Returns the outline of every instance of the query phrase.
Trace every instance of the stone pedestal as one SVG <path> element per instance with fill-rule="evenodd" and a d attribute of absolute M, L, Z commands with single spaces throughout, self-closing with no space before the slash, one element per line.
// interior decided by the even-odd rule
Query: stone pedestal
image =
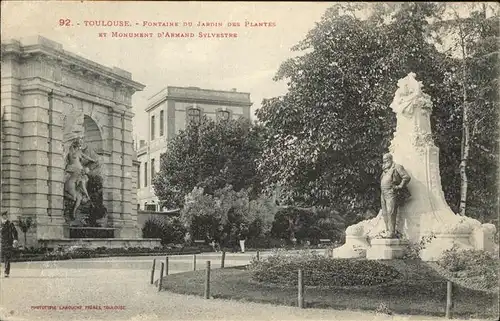
<path fill-rule="evenodd" d="M 371 239 L 371 245 L 366 251 L 366 258 L 372 260 L 384 260 L 397 259 L 402 258 L 406 249 L 410 242 L 404 240 L 396 239 Z"/>

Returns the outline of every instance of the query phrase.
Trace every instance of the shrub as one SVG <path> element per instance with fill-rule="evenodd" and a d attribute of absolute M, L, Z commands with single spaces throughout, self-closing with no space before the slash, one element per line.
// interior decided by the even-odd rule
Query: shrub
<path fill-rule="evenodd" d="M 277 253 L 261 261 L 253 260 L 249 267 L 253 281 L 292 286 L 297 284 L 297 270 L 301 268 L 304 272 L 304 284 L 310 286 L 338 286 L 375 285 L 389 282 L 401 276 L 400 273 L 392 267 L 388 266 L 376 261 L 366 260 L 340 259 L 331 259 L 324 256 L 308 252 L 296 255 L 277 252 Z"/>
<path fill-rule="evenodd" d="M 419 243 L 409 241 L 408 245 L 405 249 L 404 254 L 402 259 L 408 259 L 421 260 L 420 255 L 421 253 L 432 240 L 436 238 L 435 234 L 430 234 L 430 235 L 422 237 Z"/>
<path fill-rule="evenodd" d="M 440 266 L 451 272 L 455 272 L 467 270 L 476 269 L 480 266 L 485 266 L 492 265 L 496 261 L 492 254 L 486 251 L 482 250 L 474 250 L 472 249 L 460 250 L 455 246 L 450 249 L 445 251 L 444 251 L 438 262 Z"/>
<path fill-rule="evenodd" d="M 161 238 L 161 244 L 164 245 L 174 243 L 183 243 L 186 230 L 183 225 L 181 221 L 177 218 L 168 218 L 164 220 L 154 218 L 150 218 L 145 222 L 142 230 L 143 238 Z"/>
<path fill-rule="evenodd" d="M 143 227 L 142 230 L 142 234 L 143 238 L 163 238 L 165 232 L 165 228 L 163 222 L 157 219 L 151 218 L 145 222 Z"/>
<path fill-rule="evenodd" d="M 341 239 L 345 229 L 345 221 L 339 213 L 330 208 L 322 208 L 318 207 L 304 208 L 292 206 L 287 206 L 280 209 L 276 214 L 272 224 L 271 235 L 276 238 L 286 239 L 290 245 L 294 237 L 300 244 L 304 241 L 309 241 L 313 244 L 318 244 L 320 239 L 329 239 L 337 241 Z"/>
<path fill-rule="evenodd" d="M 250 249 L 250 248 L 261 249 L 282 248 L 285 247 L 286 243 L 284 240 L 270 237 L 261 237 L 259 238 L 251 238 L 247 239 L 246 243 L 246 247 Z"/>
<path fill-rule="evenodd" d="M 163 244 L 180 244 L 184 243 L 184 237 L 187 231 L 183 225 L 180 219 L 176 217 L 172 218 L 168 218 L 164 223 L 164 235 L 162 239 Z"/>
<path fill-rule="evenodd" d="M 475 250 L 473 249 L 461 250 L 454 246 L 452 249 L 445 251 L 438 261 L 439 265 L 450 272 L 456 277 L 464 279 L 468 283 L 474 284 L 476 288 L 481 288 L 490 289 L 498 286 L 498 271 L 500 267 L 500 263 L 496 257 L 491 253 L 483 250 Z"/>

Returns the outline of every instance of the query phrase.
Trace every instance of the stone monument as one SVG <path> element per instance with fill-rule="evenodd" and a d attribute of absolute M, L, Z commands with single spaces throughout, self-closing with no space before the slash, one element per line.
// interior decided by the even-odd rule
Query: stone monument
<path fill-rule="evenodd" d="M 159 246 L 159 239 L 140 239 L 140 228 L 137 224 L 137 196 L 136 189 L 137 171 L 134 165 L 135 154 L 132 135 L 132 95 L 146 87 L 133 80 L 130 72 L 114 67 L 107 67 L 64 50 L 62 45 L 40 36 L 18 40 L 2 40 L 2 84 L 1 91 L 2 115 L 2 208 L 8 210 L 13 219 L 20 217 L 32 217 L 37 226 L 28 233 L 28 245 L 53 247 L 80 244 L 94 247 Z M 84 231 L 102 231 L 106 236 L 90 236 Z"/>
<path fill-rule="evenodd" d="M 475 219 L 455 214 L 447 204 L 442 190 L 439 166 L 439 149 L 433 144 L 430 122 L 430 115 L 432 111 L 431 97 L 422 91 L 422 83 L 416 80 L 413 72 L 398 82 L 398 89 L 390 106 L 396 114 L 397 124 L 395 133 L 389 149 L 395 162 L 403 166 L 411 177 L 407 186 L 410 197 L 399 207 L 396 229 L 401 235 L 403 240 L 418 244 L 422 239 L 431 236 L 430 241 L 420 253 L 422 259 L 428 261 L 437 260 L 444 251 L 455 246 L 461 249 L 478 249 L 493 251 L 496 228 L 493 224 L 482 224 Z M 346 244 L 332 251 L 332 256 L 340 258 L 390 258 L 400 256 L 404 244 L 391 238 L 386 239 L 384 217 L 382 209 L 375 218 L 363 221 L 346 228 Z M 388 253 L 383 250 L 391 249 Z"/>

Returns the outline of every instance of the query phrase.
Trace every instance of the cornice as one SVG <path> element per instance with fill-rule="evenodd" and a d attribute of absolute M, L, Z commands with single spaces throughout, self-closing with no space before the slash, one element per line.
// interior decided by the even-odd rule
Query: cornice
<path fill-rule="evenodd" d="M 147 112 L 152 110 L 165 101 L 169 101 L 189 103 L 205 104 L 214 105 L 222 105 L 230 107 L 228 108 L 235 107 L 246 107 L 250 108 L 253 104 L 252 102 L 243 102 L 224 100 L 209 99 L 197 98 L 193 98 L 179 97 L 169 96 L 167 97 L 163 97 L 163 99 L 159 99 L 153 103 L 150 103 L 148 107 L 144 110 Z"/>
<path fill-rule="evenodd" d="M 143 90 L 145 85 L 132 80 L 129 72 L 116 67 L 110 68 L 94 62 L 64 50 L 61 44 L 39 36 L 35 38 L 35 42 L 32 41 L 28 44 L 24 44 L 17 40 L 13 40 L 2 43 L 1 47 L 2 55 L 2 59 L 11 56 L 28 60 L 36 57 L 45 60 L 50 61 L 70 70 L 75 73 L 103 81 L 114 87 L 120 87 L 132 93 Z"/>
<path fill-rule="evenodd" d="M 36 78 L 22 79 L 20 86 L 20 90 L 24 92 L 35 91 L 42 91 L 47 93 L 52 92 L 57 95 L 62 97 L 69 96 L 77 98 L 86 101 L 104 106 L 112 109 L 113 110 L 116 108 L 120 108 L 118 103 L 112 100 L 94 95 L 88 94 L 82 91 L 71 88 L 66 87 L 60 84 L 53 81 L 38 77 L 34 77 Z"/>
<path fill-rule="evenodd" d="M 219 105 L 224 105 L 242 107 L 250 107 L 254 104 L 250 100 L 250 93 L 232 91 L 228 91 L 207 89 L 203 89 L 195 87 L 184 87 L 168 86 L 155 94 L 148 99 L 148 105 L 145 110 L 147 112 L 157 107 L 157 106 L 165 101 L 169 101 L 193 103 L 199 103 Z"/>

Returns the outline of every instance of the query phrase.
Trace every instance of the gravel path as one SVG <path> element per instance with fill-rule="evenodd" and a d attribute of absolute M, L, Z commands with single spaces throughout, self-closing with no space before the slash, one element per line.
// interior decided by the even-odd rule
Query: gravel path
<path fill-rule="evenodd" d="M 0 284 L 0 320 L 10 321 L 92 320 L 142 321 L 151 320 L 439 320 L 443 318 L 394 316 L 378 315 L 366 312 L 313 309 L 301 309 L 290 307 L 222 300 L 208 300 L 198 297 L 180 295 L 167 292 L 157 292 L 157 288 L 149 283 L 152 258 L 131 258 L 61 261 L 55 262 L 13 263 L 11 277 L 7 279 L 2 278 Z M 172 265 L 171 272 L 175 273 L 191 269 L 192 257 L 176 257 L 171 259 Z M 229 257 L 226 266 L 239 264 L 246 259 L 239 257 Z M 206 259 L 211 257 L 200 257 Z"/>

